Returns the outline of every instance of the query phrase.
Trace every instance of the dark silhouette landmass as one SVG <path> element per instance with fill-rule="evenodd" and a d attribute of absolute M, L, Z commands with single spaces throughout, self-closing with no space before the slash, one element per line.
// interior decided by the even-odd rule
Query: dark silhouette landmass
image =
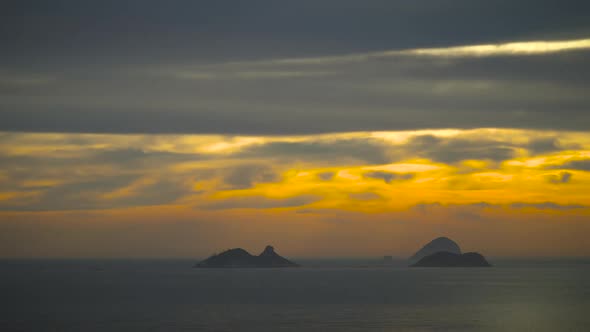
<path fill-rule="evenodd" d="M 443 251 L 421 258 L 417 263 L 411 265 L 411 267 L 489 267 L 491 266 L 481 254 L 474 252 L 459 254 Z"/>
<path fill-rule="evenodd" d="M 230 249 L 219 254 L 214 255 L 203 261 L 198 263 L 195 267 L 202 268 L 231 268 L 254 267 L 258 268 L 275 267 L 297 267 L 299 265 L 288 260 L 279 255 L 275 252 L 273 247 L 269 245 L 265 249 L 260 255 L 256 256 L 252 255 L 245 250 L 240 248 Z"/>
<path fill-rule="evenodd" d="M 433 240 L 424 246 L 411 257 L 409 259 L 410 264 L 413 264 L 419 261 L 423 258 L 438 252 L 447 252 L 456 254 L 461 255 L 461 250 L 458 244 L 452 240 L 446 237 L 440 237 Z"/>

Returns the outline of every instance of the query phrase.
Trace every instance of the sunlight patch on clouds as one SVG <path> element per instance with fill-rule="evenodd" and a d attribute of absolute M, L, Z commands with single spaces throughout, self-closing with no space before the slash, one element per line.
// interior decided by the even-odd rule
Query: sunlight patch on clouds
<path fill-rule="evenodd" d="M 590 49 L 590 39 L 581 39 L 577 40 L 551 41 L 531 41 L 493 44 L 473 45 L 451 47 L 414 49 L 397 52 L 391 52 L 391 54 L 402 54 L 426 56 L 449 57 L 480 57 L 491 56 L 514 55 L 531 55 L 564 52 L 578 50 L 583 50 Z"/>
<path fill-rule="evenodd" d="M 2 174 L 1 209 L 15 211 L 107 209 L 164 204 L 180 204 L 184 206 L 204 206 L 224 199 L 241 208 L 255 202 L 254 198 L 243 199 L 238 197 L 264 197 L 283 200 L 258 204 L 262 208 L 294 209 L 302 205 L 318 208 L 374 213 L 405 210 L 421 201 L 455 202 L 486 201 L 496 204 L 509 204 L 517 200 L 550 201 L 560 204 L 580 204 L 588 199 L 588 186 L 590 175 L 584 163 L 590 156 L 590 136 L 585 133 L 483 128 L 468 130 L 453 129 L 386 132 L 367 132 L 298 136 L 148 135 L 13 134 L 0 135 L 0 163 Z M 290 199 L 311 194 L 318 196 L 313 201 Z M 214 205 L 216 211 L 222 211 L 225 204 Z"/>
<path fill-rule="evenodd" d="M 441 169 L 442 167 L 437 165 L 424 163 L 394 163 L 396 164 L 381 165 L 379 166 L 365 167 L 362 169 L 371 170 L 377 170 L 393 172 L 400 172 L 404 173 L 411 172 L 417 172 L 415 173 L 432 171 Z"/>
<path fill-rule="evenodd" d="M 231 140 L 226 140 L 219 142 L 213 143 L 209 145 L 205 146 L 201 149 L 202 152 L 211 153 L 224 153 L 235 152 L 247 146 L 255 144 L 259 144 L 264 143 L 264 139 L 256 137 L 236 137 Z"/>
<path fill-rule="evenodd" d="M 418 56 L 427 57 L 454 58 L 481 57 L 504 56 L 526 56 L 556 53 L 590 49 L 590 39 L 576 39 L 572 40 L 557 40 L 547 41 L 543 40 L 512 42 L 492 44 L 466 45 L 436 48 L 422 48 L 398 50 L 392 50 L 350 54 L 314 57 L 289 58 L 255 61 L 250 61 L 228 62 L 220 65 L 230 67 L 255 66 L 273 66 L 290 65 L 303 66 L 338 65 L 352 63 L 356 63 L 389 58 L 402 57 L 414 57 Z"/>

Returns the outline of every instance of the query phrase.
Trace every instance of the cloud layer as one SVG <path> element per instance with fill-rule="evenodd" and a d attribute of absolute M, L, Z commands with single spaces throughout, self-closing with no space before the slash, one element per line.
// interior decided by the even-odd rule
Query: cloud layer
<path fill-rule="evenodd" d="M 398 207 L 407 208 L 426 199 L 418 195 L 441 195 L 438 199 L 450 204 L 452 196 L 461 201 L 488 200 L 489 191 L 515 190 L 512 195 L 529 187 L 531 200 L 554 201 L 557 197 L 565 205 L 582 203 L 587 174 L 582 157 L 590 152 L 590 137 L 582 133 L 561 133 L 538 131 L 480 129 L 467 131 L 455 130 L 355 133 L 301 136 L 202 136 L 28 134 L 3 133 L 0 137 L 0 185 L 0 209 L 15 211 L 78 210 L 107 209 L 159 205 L 201 206 L 216 210 L 254 206 L 262 208 L 315 204 L 323 208 L 339 208 L 348 204 L 348 198 L 387 201 L 394 191 L 403 191 L 404 201 L 397 200 Z M 505 194 L 514 201 L 501 203 L 506 204 L 523 201 L 518 197 Z M 305 199 L 311 194 L 317 197 L 312 200 Z M 573 202 L 563 202 L 568 196 Z"/>
<path fill-rule="evenodd" d="M 41 1 L 9 4 L 3 8 L 0 65 L 0 131 L 95 133 L 150 133 L 286 135 L 362 131 L 449 128 L 504 128 L 582 130 L 590 119 L 587 110 L 590 105 L 587 92 L 590 49 L 590 25 L 582 14 L 588 11 L 588 4 L 578 1 L 567 4 L 533 1 L 477 3 L 470 1 L 371 1 L 361 4 L 356 1 L 301 1 L 278 5 L 273 1 L 198 3 L 180 0 L 166 6 L 156 1 L 103 1 L 99 4 L 85 5 L 66 0 L 52 7 Z M 502 28 L 490 17 L 502 17 Z"/>
<path fill-rule="evenodd" d="M 88 2 L 31 0 L 3 3 L 0 20 L 0 257 L 178 255 L 191 256 L 221 245 L 255 245 L 275 238 L 295 253 L 346 254 L 352 242 L 370 255 L 416 250 L 409 245 L 445 233 L 477 245 L 487 242 L 491 254 L 590 254 L 588 245 L 590 162 L 590 93 L 590 2 L 574 1 L 368 0 L 237 1 L 141 0 Z"/>

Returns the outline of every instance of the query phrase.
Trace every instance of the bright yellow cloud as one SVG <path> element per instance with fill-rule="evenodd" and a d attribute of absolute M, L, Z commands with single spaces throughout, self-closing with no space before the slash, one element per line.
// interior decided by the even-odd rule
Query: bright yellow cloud
<path fill-rule="evenodd" d="M 457 57 L 473 56 L 480 57 L 487 56 L 510 55 L 526 55 L 543 54 L 577 50 L 590 49 L 590 39 L 579 39 L 577 40 L 538 41 L 514 42 L 508 43 L 460 46 L 452 47 L 436 48 L 414 49 L 400 52 L 404 54 L 434 56 Z"/>

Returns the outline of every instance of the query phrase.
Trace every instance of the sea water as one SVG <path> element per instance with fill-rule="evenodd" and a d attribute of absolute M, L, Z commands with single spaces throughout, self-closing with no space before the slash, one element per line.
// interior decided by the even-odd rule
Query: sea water
<path fill-rule="evenodd" d="M 184 260 L 23 260 L 0 261 L 0 331 L 369 331 L 590 331 L 590 261 L 574 260 L 503 261 L 492 260 L 493 268 L 407 268 L 401 263 L 383 266 L 375 262 L 349 261 L 299 261 L 308 267 L 280 269 L 193 269 L 194 261 Z"/>

